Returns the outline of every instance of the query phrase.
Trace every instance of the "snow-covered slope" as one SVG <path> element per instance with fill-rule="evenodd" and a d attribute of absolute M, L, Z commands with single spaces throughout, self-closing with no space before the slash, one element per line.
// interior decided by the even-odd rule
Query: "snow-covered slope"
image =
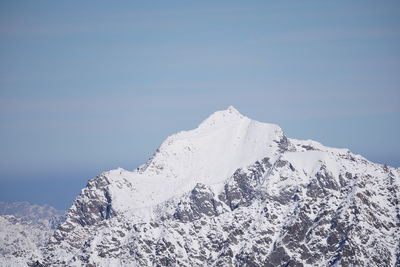
<path fill-rule="evenodd" d="M 36 259 L 41 258 L 41 254 L 40 247 L 44 246 L 53 232 L 53 230 L 37 224 L 31 221 L 23 219 L 10 215 L 2 215 L 0 218 L 0 262 L 1 266 L 26 266 L 27 262 Z"/>
<path fill-rule="evenodd" d="M 0 202 L 0 266 L 24 266 L 28 262 L 42 257 L 40 248 L 45 246 L 59 223 L 64 222 L 64 212 L 57 210 L 53 207 L 46 205 L 42 206 L 38 205 L 34 205 L 27 202 L 16 202 L 10 203 L 4 202 Z"/>
<path fill-rule="evenodd" d="M 102 174 L 110 184 L 108 188 L 109 194 L 113 196 L 112 212 L 130 212 L 139 209 L 151 207 L 172 197 L 190 191 L 198 182 L 219 187 L 223 186 L 223 182 L 238 168 L 247 166 L 266 156 L 276 157 L 280 142 L 284 136 L 282 131 L 278 126 L 256 122 L 242 115 L 235 108 L 231 107 L 224 111 L 216 112 L 203 122 L 197 129 L 178 133 L 167 138 L 154 155 L 150 161 L 133 172 L 118 169 Z M 125 189 L 130 186 L 130 190 Z"/>
<path fill-rule="evenodd" d="M 147 163 L 133 171 L 118 169 L 103 173 L 91 180 L 76 199 L 68 212 L 66 221 L 60 225 L 37 260 L 44 265 L 79 266 L 93 263 L 97 266 L 121 265 L 138 266 L 361 266 L 396 266 L 400 264 L 399 242 L 400 216 L 399 203 L 400 169 L 376 164 L 345 149 L 330 148 L 313 141 L 303 141 L 287 138 L 278 126 L 254 121 L 242 115 L 233 106 L 225 110 L 214 113 L 194 130 L 181 132 L 167 138 L 154 155 Z"/>

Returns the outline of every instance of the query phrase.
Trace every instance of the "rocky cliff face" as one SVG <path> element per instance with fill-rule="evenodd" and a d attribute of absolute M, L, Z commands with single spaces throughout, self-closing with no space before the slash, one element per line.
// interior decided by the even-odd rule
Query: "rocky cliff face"
<path fill-rule="evenodd" d="M 100 266 L 119 265 L 142 266 L 400 266 L 400 169 L 372 163 L 364 158 L 345 149 L 328 148 L 314 141 L 303 141 L 287 138 L 279 127 L 253 121 L 242 115 L 233 108 L 213 114 L 196 129 L 169 137 L 150 160 L 144 165 L 132 172 L 121 169 L 106 172 L 91 180 L 74 202 L 68 213 L 66 221 L 58 227 L 49 243 L 43 250 L 43 257 L 38 258 L 40 264 L 51 266 L 78 266 L 89 264 Z"/>

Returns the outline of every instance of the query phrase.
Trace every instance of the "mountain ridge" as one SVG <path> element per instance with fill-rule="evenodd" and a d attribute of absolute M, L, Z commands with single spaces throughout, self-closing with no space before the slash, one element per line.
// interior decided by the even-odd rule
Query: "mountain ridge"
<path fill-rule="evenodd" d="M 400 211 L 399 207 L 400 169 L 373 163 L 347 149 L 330 148 L 311 140 L 305 141 L 287 138 L 279 126 L 254 121 L 242 115 L 232 106 L 226 110 L 215 112 L 193 130 L 180 132 L 167 138 L 149 161 L 132 172 L 120 168 L 102 173 L 88 182 L 69 210 L 66 221 L 60 224 L 48 244 L 42 249 L 44 257 L 27 259 L 32 264 L 37 260 L 41 265 L 80 266 L 84 264 L 146 266 L 347 266 L 400 266 Z"/>

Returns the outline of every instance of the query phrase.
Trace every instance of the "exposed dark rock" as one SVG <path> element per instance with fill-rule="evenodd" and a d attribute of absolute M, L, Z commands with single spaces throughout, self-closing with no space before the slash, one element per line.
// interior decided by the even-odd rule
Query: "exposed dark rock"
<path fill-rule="evenodd" d="M 196 220 L 200 219 L 203 215 L 210 216 L 216 216 L 220 214 L 223 210 L 223 206 L 221 202 L 215 198 L 214 193 L 208 187 L 203 184 L 198 183 L 191 192 L 189 198 L 185 198 L 178 203 L 178 206 L 174 215 L 175 218 L 183 222 L 187 222 Z"/>
<path fill-rule="evenodd" d="M 233 175 L 229 181 L 225 185 L 224 191 L 220 194 L 219 198 L 229 206 L 233 210 L 239 207 L 244 206 L 249 206 L 259 193 L 259 187 L 263 180 L 263 176 L 266 172 L 273 165 L 269 162 L 269 158 L 265 158 L 262 160 L 257 162 L 246 170 L 238 169 Z"/>

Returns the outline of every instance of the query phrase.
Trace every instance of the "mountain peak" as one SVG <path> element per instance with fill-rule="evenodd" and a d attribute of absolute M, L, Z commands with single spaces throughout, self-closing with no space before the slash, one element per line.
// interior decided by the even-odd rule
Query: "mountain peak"
<path fill-rule="evenodd" d="M 212 114 L 205 120 L 200 124 L 199 128 L 206 128 L 216 126 L 220 126 L 239 121 L 247 117 L 243 115 L 234 107 L 230 105 L 227 109 L 223 110 L 217 111 Z"/>
<path fill-rule="evenodd" d="M 223 114 L 225 116 L 232 116 L 232 117 L 236 116 L 241 118 L 246 117 L 240 113 L 234 106 L 230 105 L 227 109 L 215 112 L 214 114 L 217 113 Z"/>
<path fill-rule="evenodd" d="M 172 197 L 189 191 L 198 183 L 209 185 L 219 188 L 223 186 L 223 182 L 231 176 L 238 168 L 244 168 L 267 157 L 272 160 L 276 159 L 281 152 L 282 146 L 287 140 L 280 126 L 255 121 L 239 113 L 234 107 L 230 106 L 225 110 L 217 111 L 211 115 L 196 128 L 192 130 L 180 132 L 169 137 L 165 140 L 154 155 L 146 164 L 139 168 L 139 172 L 131 174 L 138 177 L 131 179 L 135 181 L 134 187 L 138 192 L 142 192 L 142 196 L 136 193 L 129 197 L 129 209 L 136 208 L 142 208 L 158 204 Z M 116 204 L 118 200 L 114 199 L 114 210 L 126 208 Z M 146 199 L 145 204 L 142 199 Z"/>
<path fill-rule="evenodd" d="M 235 113 L 240 114 L 240 113 L 234 106 L 230 105 L 225 111 L 231 113 Z"/>

